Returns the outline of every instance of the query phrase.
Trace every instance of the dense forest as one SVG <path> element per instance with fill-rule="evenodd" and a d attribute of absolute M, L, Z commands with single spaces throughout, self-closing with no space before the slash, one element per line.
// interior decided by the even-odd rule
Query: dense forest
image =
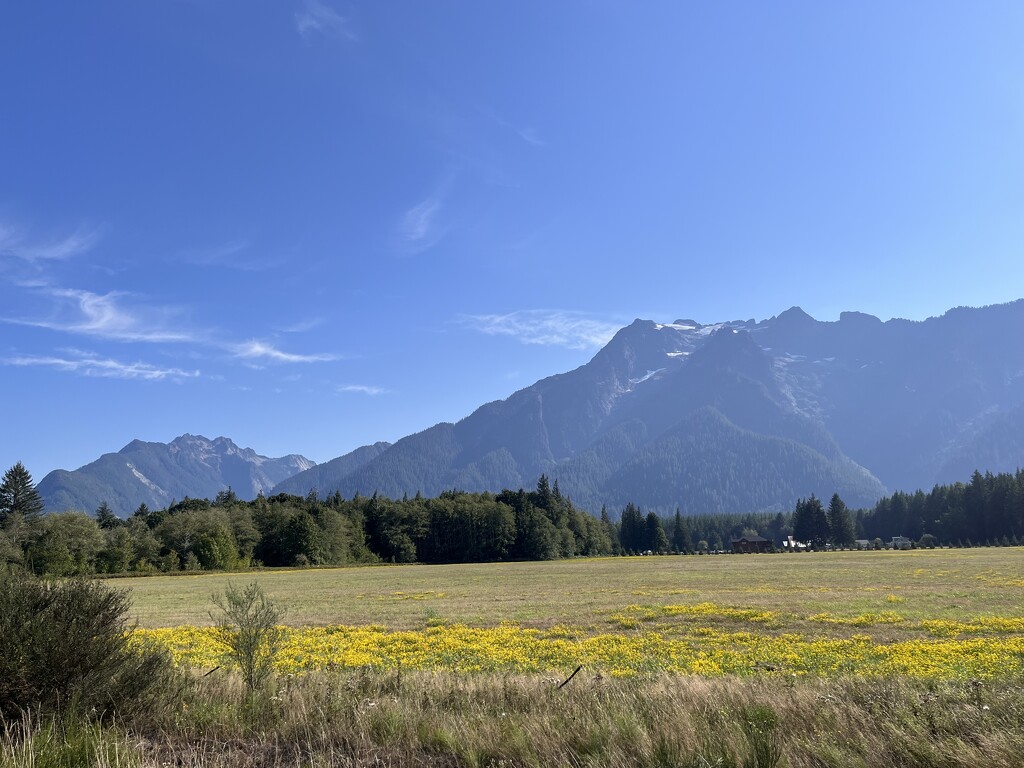
<path fill-rule="evenodd" d="M 933 537 L 937 543 L 956 546 L 1019 544 L 1024 537 L 1024 469 L 1015 473 L 983 474 L 976 470 L 968 483 L 959 482 L 949 485 L 937 485 L 929 492 L 918 491 L 911 493 L 898 492 L 879 501 L 873 509 L 857 513 L 855 523 L 863 538 L 903 535 L 917 541 L 926 536 Z"/>
<path fill-rule="evenodd" d="M 382 562 L 450 563 L 548 559 L 616 554 L 721 551 L 729 548 L 731 539 L 759 534 L 777 546 L 789 535 L 816 548 L 852 546 L 856 539 L 882 542 L 903 535 L 921 546 L 1017 545 L 1024 534 L 1024 471 L 998 475 L 975 473 L 970 482 L 936 487 L 929 493 L 897 493 L 880 500 L 873 509 L 849 510 L 837 493 L 827 505 L 814 496 L 798 501 L 792 513 L 761 514 L 675 515 L 664 517 L 630 503 L 612 517 L 606 509 L 597 518 L 579 509 L 542 475 L 534 491 L 504 490 L 498 494 L 447 491 L 434 498 L 417 497 L 394 500 L 377 494 L 344 499 L 338 492 L 322 499 L 313 492 L 304 497 L 284 493 L 243 502 L 228 488 L 211 500 L 187 498 L 158 511 L 141 504 L 127 520 L 117 517 L 104 502 L 92 515 L 81 512 L 46 514 L 28 471 L 19 463 L 6 472 L 0 485 L 0 562 L 21 564 L 36 572 L 55 575 L 193 570 L 227 570 L 256 566 L 319 566 Z"/>

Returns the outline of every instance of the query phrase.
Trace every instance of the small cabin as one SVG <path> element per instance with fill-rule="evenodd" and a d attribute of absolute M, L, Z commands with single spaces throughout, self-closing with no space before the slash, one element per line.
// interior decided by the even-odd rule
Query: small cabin
<path fill-rule="evenodd" d="M 859 550 L 866 550 L 873 549 L 873 544 L 870 540 L 864 539 L 856 539 L 855 542 L 855 548 Z"/>
<path fill-rule="evenodd" d="M 745 536 L 738 539 L 732 539 L 732 553 L 749 553 L 772 552 L 772 544 L 768 539 L 758 536 Z"/>
<path fill-rule="evenodd" d="M 911 549 L 913 544 L 910 538 L 903 536 L 896 536 L 892 538 L 890 546 L 893 549 L 901 549 L 899 550 Z"/>

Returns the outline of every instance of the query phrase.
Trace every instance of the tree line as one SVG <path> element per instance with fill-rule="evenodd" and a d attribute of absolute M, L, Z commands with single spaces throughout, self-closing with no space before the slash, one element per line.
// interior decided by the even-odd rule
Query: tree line
<path fill-rule="evenodd" d="M 396 500 L 377 494 L 344 499 L 339 492 L 320 499 L 314 491 L 303 497 L 285 493 L 243 502 L 228 488 L 211 500 L 187 498 L 156 511 L 142 504 L 126 520 L 117 517 L 105 502 L 91 514 L 72 512 L 43 514 L 43 504 L 26 469 L 19 463 L 5 473 L 0 489 L 0 561 L 22 564 L 37 573 L 56 575 L 194 570 L 228 570 L 254 566 L 320 566 L 383 562 L 445 563 L 548 559 L 671 551 L 686 552 L 724 548 L 730 537 L 752 532 L 755 525 L 768 532 L 774 523 L 772 516 L 708 516 L 663 518 L 629 503 L 615 521 L 605 509 L 598 518 L 578 508 L 542 475 L 534 490 L 504 490 L 497 494 L 447 491 L 434 498 L 415 497 Z"/>
<path fill-rule="evenodd" d="M 1024 470 L 1019 469 L 1014 473 L 974 472 L 969 481 L 935 486 L 929 493 L 919 490 L 913 493 L 898 492 L 879 500 L 873 509 L 857 513 L 856 525 L 864 538 L 904 535 L 916 541 L 926 537 L 940 544 L 952 546 L 995 545 L 1017 544 L 1024 540 Z"/>
<path fill-rule="evenodd" d="M 447 491 L 434 498 L 415 497 L 393 500 L 378 494 L 344 499 L 338 492 L 322 499 L 312 492 L 305 497 L 283 494 L 243 502 L 228 488 L 211 500 L 187 498 L 156 511 L 142 504 L 126 519 L 120 519 L 104 502 L 92 515 L 81 512 L 43 513 L 43 504 L 26 469 L 20 462 L 5 473 L 0 488 L 0 562 L 19 563 L 40 574 L 64 575 L 191 570 L 229 570 L 257 565 L 268 566 L 336 565 L 381 562 L 470 562 L 543 559 L 613 554 L 612 534 L 618 529 L 577 508 L 542 476 L 534 492 L 505 490 L 498 494 Z"/>
<path fill-rule="evenodd" d="M 886 539 L 900 534 L 927 545 L 1017 544 L 1024 535 L 1024 471 L 998 475 L 975 473 L 970 482 L 936 487 L 929 493 L 897 493 L 880 500 L 873 509 L 850 510 L 836 493 L 826 507 L 816 496 L 798 500 L 792 513 L 684 515 L 679 509 L 667 518 L 628 503 L 614 521 L 606 508 L 597 518 L 577 507 L 542 475 L 534 491 L 504 490 L 497 494 L 447 491 L 434 498 L 415 497 L 396 500 L 377 494 L 344 499 L 339 492 L 322 499 L 313 491 L 304 497 L 284 493 L 243 502 L 228 488 L 211 500 L 187 498 L 156 511 L 142 503 L 127 520 L 117 517 L 104 502 L 92 515 L 79 511 L 43 515 L 43 504 L 26 469 L 20 462 L 6 472 L 0 484 L 0 562 L 21 564 L 38 573 L 55 575 L 192 570 L 227 570 L 256 566 L 306 566 L 390 562 L 444 563 L 550 559 L 583 556 L 676 552 L 683 553 L 727 550 L 733 538 L 760 535 L 777 546 L 789 535 L 816 548 L 852 546 L 855 539 Z"/>

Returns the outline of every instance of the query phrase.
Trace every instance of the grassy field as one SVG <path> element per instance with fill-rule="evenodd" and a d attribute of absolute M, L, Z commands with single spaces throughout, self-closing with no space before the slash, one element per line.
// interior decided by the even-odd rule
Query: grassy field
<path fill-rule="evenodd" d="M 616 558 L 535 563 L 385 567 L 146 578 L 124 581 L 132 589 L 142 634 L 171 648 L 179 662 L 206 669 L 221 664 L 225 648 L 209 617 L 210 596 L 228 583 L 257 578 L 274 601 L 288 609 L 286 643 L 278 659 L 278 671 L 295 673 L 337 668 L 361 668 L 558 674 L 579 665 L 619 677 L 660 672 L 707 675 L 769 673 L 824 677 L 896 675 L 926 679 L 990 678 L 1024 669 L 1024 609 L 1019 598 L 1024 581 L 1024 549 L 997 548 L 900 552 L 854 552 L 790 555 Z"/>
<path fill-rule="evenodd" d="M 989 549 L 745 556 L 657 557 L 455 566 L 408 566 L 139 578 L 110 582 L 132 590 L 141 633 L 171 646 L 185 671 L 183 686 L 124 724 L 14 723 L 0 734 L 0 766 L 76 765 L 209 768 L 415 765 L 478 768 L 563 765 L 667 768 L 972 767 L 1014 768 L 1024 751 L 1024 549 Z M 247 693 L 224 657 L 208 615 L 211 594 L 255 579 L 289 611 L 287 637 L 272 687 L 255 697 Z M 560 686 L 580 663 L 583 671 Z"/>
<path fill-rule="evenodd" d="M 814 553 L 796 555 L 672 556 L 433 566 L 415 565 L 291 571 L 264 571 L 242 574 L 182 575 L 110 580 L 111 585 L 131 589 L 138 623 L 144 627 L 209 624 L 210 596 L 230 582 L 242 584 L 256 579 L 273 599 L 286 608 L 288 625 L 379 624 L 391 629 L 418 629 L 438 619 L 482 628 L 510 621 L 535 629 L 564 624 L 590 632 L 621 627 L 616 616 L 629 606 L 653 607 L 710 602 L 725 607 L 776 612 L 780 616 L 779 629 L 805 626 L 808 617 L 826 613 L 843 618 L 890 612 L 912 622 L 930 619 L 961 620 L 985 616 L 1011 617 L 1024 614 L 1024 548 L 976 548 L 972 549 Z"/>

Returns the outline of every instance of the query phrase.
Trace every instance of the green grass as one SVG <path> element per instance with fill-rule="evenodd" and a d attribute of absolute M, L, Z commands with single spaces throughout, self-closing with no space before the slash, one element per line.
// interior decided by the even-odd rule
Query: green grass
<path fill-rule="evenodd" d="M 656 606 L 710 602 L 723 606 L 779 612 L 781 627 L 807 629 L 809 616 L 826 612 L 841 617 L 895 611 L 909 624 L 925 619 L 963 620 L 980 616 L 1020 616 L 1024 610 L 1019 596 L 1024 592 L 1024 548 L 976 548 L 898 552 L 846 552 L 775 555 L 669 556 L 435 566 L 417 565 L 168 576 L 110 580 L 110 585 L 130 588 L 137 620 L 144 628 L 209 623 L 210 596 L 232 582 L 259 581 L 269 596 L 287 609 L 286 622 L 293 626 L 327 624 L 381 624 L 393 629 L 414 629 L 439 620 L 487 627 L 509 620 L 533 628 L 564 624 L 595 631 L 613 627 L 612 615 L 629 605 Z M 831 627 L 831 635 L 856 630 Z"/>

